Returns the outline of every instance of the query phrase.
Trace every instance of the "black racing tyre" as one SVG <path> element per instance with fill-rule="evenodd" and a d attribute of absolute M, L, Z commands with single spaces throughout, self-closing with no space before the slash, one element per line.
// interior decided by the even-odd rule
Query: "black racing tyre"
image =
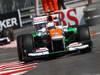
<path fill-rule="evenodd" d="M 26 34 L 28 35 L 24 35 L 23 40 L 23 46 L 24 50 L 27 50 L 23 52 L 26 52 L 27 56 L 29 54 L 27 53 L 32 53 L 33 47 L 33 38 L 31 34 Z"/>
<path fill-rule="evenodd" d="M 79 30 L 79 41 L 90 40 L 91 40 L 89 29 L 89 27 L 87 26 L 82 26 L 84 27 L 80 27 Z"/>
<path fill-rule="evenodd" d="M 84 41 L 82 42 L 87 41 L 85 44 L 88 44 L 90 46 L 87 48 L 79 51 L 82 53 L 90 52 L 91 50 L 91 48 L 92 44 L 90 35 L 89 28 L 88 26 L 82 26 L 84 27 L 80 27 L 78 30 L 78 35 L 79 41 Z"/>
<path fill-rule="evenodd" d="M 24 53 L 22 45 L 23 45 L 22 41 L 22 37 L 24 36 L 20 35 L 22 36 L 18 36 L 17 39 L 17 49 L 19 61 L 23 61 Z"/>
<path fill-rule="evenodd" d="M 27 61 L 28 62 L 30 58 L 28 55 L 28 53 L 32 53 L 33 47 L 33 42 L 32 35 L 30 34 L 27 34 L 19 36 L 17 38 L 17 47 L 18 53 L 19 61 L 23 61 L 26 62 Z"/>
<path fill-rule="evenodd" d="M 12 28 L 8 28 L 8 29 L 3 30 L 3 36 L 7 37 L 11 40 L 9 41 L 14 41 L 14 33 Z"/>
<path fill-rule="evenodd" d="M 24 55 L 24 60 L 22 61 L 27 62 L 32 61 L 32 58 L 27 55 L 30 53 L 36 52 L 35 51 L 35 47 L 33 43 L 34 43 L 33 40 L 34 42 L 32 35 L 30 34 L 26 34 L 23 36 L 23 40 L 21 41 L 23 41 L 23 45 Z"/>

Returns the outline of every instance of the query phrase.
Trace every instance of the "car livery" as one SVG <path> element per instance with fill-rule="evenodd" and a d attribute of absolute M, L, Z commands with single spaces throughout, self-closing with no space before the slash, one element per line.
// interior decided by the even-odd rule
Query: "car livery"
<path fill-rule="evenodd" d="M 44 55 L 50 55 L 58 53 L 73 51 L 80 50 L 81 54 L 83 52 L 90 52 L 92 47 L 92 42 L 90 37 L 89 28 L 86 26 L 74 26 L 70 27 L 67 27 L 69 28 L 63 27 L 63 29 L 59 29 L 62 27 L 48 31 L 45 31 L 45 33 L 42 29 L 37 31 L 38 32 L 35 32 L 31 34 L 27 34 L 19 35 L 17 38 L 17 47 L 19 58 L 20 61 L 24 61 L 28 59 L 29 58 L 34 57 L 32 58 L 36 57 L 40 57 Z"/>
<path fill-rule="evenodd" d="M 62 23 L 56 23 L 58 24 L 55 28 L 55 29 L 48 30 L 45 26 L 45 24 L 41 23 L 43 24 L 38 25 L 38 23 L 35 24 L 37 25 L 34 25 L 34 32 L 31 34 L 25 34 L 17 36 L 17 46 L 18 56 L 20 61 L 25 61 L 23 62 L 30 60 L 30 59 L 34 59 L 38 57 L 47 56 L 51 56 L 59 53 L 63 53 L 75 51 L 80 51 L 80 53 L 89 52 L 91 51 L 92 47 L 92 42 L 91 40 L 89 28 L 87 24 L 82 22 L 83 25 L 78 25 L 76 24 L 78 23 L 73 23 L 77 25 L 72 25 L 68 26 L 62 25 Z M 59 22 L 61 21 L 59 20 L 55 20 Z M 57 17 L 60 19 L 62 18 Z M 81 13 L 80 15 L 82 15 Z M 44 20 L 43 22 L 45 22 Z"/>

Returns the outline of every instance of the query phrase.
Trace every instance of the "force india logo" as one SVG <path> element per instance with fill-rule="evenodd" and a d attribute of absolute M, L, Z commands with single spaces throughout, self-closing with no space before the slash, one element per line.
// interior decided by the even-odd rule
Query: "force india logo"
<path fill-rule="evenodd" d="M 0 19 L 0 30 L 2 30 L 4 28 L 8 28 L 13 26 L 17 26 L 18 25 L 17 20 L 16 18 L 9 18 L 11 19 L 6 19 L 2 21 Z"/>

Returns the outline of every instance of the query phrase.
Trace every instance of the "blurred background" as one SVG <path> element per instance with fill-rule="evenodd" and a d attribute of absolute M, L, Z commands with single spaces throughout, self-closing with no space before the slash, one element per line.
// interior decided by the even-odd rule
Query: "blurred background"
<path fill-rule="evenodd" d="M 9 12 L 16 11 L 18 9 L 19 9 L 32 6 L 34 7 L 35 3 L 35 0 L 0 0 L 0 14 Z M 40 0 L 39 1 L 40 3 Z"/>
<path fill-rule="evenodd" d="M 32 6 L 34 7 L 35 5 L 35 0 L 0 0 L 0 14 L 14 11 L 18 9 L 24 8 Z M 65 2 L 70 2 L 77 1 L 75 2 L 80 1 L 85 1 L 83 0 L 65 0 Z M 38 0 L 40 5 L 41 1 L 41 0 Z"/>

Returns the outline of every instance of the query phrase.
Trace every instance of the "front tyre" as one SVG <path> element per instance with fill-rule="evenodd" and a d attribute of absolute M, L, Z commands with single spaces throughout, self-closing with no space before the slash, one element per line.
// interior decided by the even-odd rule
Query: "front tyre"
<path fill-rule="evenodd" d="M 32 53 L 33 47 L 33 39 L 31 34 L 26 34 L 24 35 L 18 36 L 17 39 L 17 44 L 18 56 L 20 61 L 28 62 L 30 60 L 30 56 L 29 58 L 28 53 Z"/>
<path fill-rule="evenodd" d="M 31 34 L 27 34 L 29 35 L 24 35 L 23 40 L 23 47 L 24 51 L 28 57 L 28 53 L 32 53 L 33 47 L 33 39 Z"/>
<path fill-rule="evenodd" d="M 88 48 L 80 50 L 80 54 L 81 53 L 91 52 L 92 46 L 91 37 L 90 36 L 89 27 L 87 26 L 82 26 L 84 27 L 80 27 L 78 31 L 78 35 L 79 41 L 84 41 L 82 42 L 86 41 L 85 42 L 84 44 L 88 44 L 90 46 Z"/>
<path fill-rule="evenodd" d="M 22 40 L 23 36 L 18 36 L 17 39 L 17 49 L 19 61 L 23 61 L 24 55 L 23 48 L 23 44 Z"/>

